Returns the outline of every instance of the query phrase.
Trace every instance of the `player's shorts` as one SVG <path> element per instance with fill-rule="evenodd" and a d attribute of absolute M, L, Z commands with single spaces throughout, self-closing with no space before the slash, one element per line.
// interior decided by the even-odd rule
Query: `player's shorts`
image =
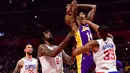
<path fill-rule="evenodd" d="M 95 66 L 93 59 L 93 55 L 81 54 L 80 58 L 77 58 L 77 63 L 78 69 L 78 73 L 88 73 L 91 68 L 93 68 L 93 64 Z M 79 61 L 80 59 L 80 63 Z"/>

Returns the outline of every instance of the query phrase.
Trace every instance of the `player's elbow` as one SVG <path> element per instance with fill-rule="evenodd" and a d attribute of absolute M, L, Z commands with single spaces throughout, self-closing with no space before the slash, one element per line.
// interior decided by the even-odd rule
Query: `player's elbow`
<path fill-rule="evenodd" d="M 93 5 L 93 9 L 96 9 L 96 5 Z"/>

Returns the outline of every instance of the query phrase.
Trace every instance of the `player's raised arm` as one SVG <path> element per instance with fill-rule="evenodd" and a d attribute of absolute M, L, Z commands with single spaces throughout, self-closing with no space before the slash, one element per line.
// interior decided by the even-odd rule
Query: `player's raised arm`
<path fill-rule="evenodd" d="M 79 27 L 80 24 L 79 23 L 77 20 L 77 2 L 78 1 L 74 0 L 72 2 L 72 12 L 70 21 L 70 25 L 72 29 L 72 30 L 77 31 Z"/>
<path fill-rule="evenodd" d="M 89 20 L 86 20 L 86 23 L 91 27 L 97 32 L 98 32 L 99 25 L 98 25 L 94 23 Z"/>
<path fill-rule="evenodd" d="M 91 9 L 88 14 L 87 17 L 88 20 L 93 21 L 95 15 L 96 9 L 96 5 L 88 4 L 78 4 L 78 7 L 86 9 L 92 8 Z"/>
<path fill-rule="evenodd" d="M 86 20 L 86 23 L 90 26 L 97 32 L 98 32 L 99 25 L 98 25 L 94 23 L 89 20 Z M 113 40 L 113 36 L 109 33 L 108 32 L 108 37 L 112 38 Z"/>
<path fill-rule="evenodd" d="M 73 53 L 74 56 L 76 56 L 80 54 L 90 50 L 91 49 L 96 52 L 97 50 L 98 49 L 94 48 L 98 46 L 98 42 L 94 40 L 93 40 L 89 42 L 85 45 L 75 49 Z"/>
<path fill-rule="evenodd" d="M 63 49 L 64 49 L 69 42 L 71 37 L 73 36 L 73 32 L 70 32 L 67 36 L 56 48 L 52 50 L 48 49 L 48 47 L 44 44 L 45 45 L 40 45 L 38 48 L 38 55 L 41 56 L 46 55 L 47 56 L 54 57 L 59 54 L 62 50 Z"/>
<path fill-rule="evenodd" d="M 20 60 L 17 62 L 17 64 L 13 72 L 14 73 L 19 73 L 21 68 L 22 68 L 24 63 L 22 62 L 24 61 Z"/>

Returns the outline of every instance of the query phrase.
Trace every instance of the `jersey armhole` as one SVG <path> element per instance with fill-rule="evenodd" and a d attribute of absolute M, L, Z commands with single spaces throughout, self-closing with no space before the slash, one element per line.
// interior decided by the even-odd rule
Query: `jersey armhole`
<path fill-rule="evenodd" d="M 99 45 L 95 48 L 98 48 L 97 52 L 94 52 L 94 54 L 98 53 L 100 49 L 100 41 L 102 40 L 99 39 L 97 40 L 96 40 L 98 44 Z"/>

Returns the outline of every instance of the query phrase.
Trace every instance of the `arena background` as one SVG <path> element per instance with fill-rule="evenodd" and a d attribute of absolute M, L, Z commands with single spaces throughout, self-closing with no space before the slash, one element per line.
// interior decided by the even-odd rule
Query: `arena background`
<path fill-rule="evenodd" d="M 52 32 L 55 37 L 55 44 L 59 44 L 64 38 L 68 32 L 70 28 L 66 25 L 64 21 L 65 11 L 66 4 L 71 2 L 71 0 L 0 0 L 0 73 L 12 73 L 17 61 L 21 58 L 24 57 L 24 53 L 23 49 L 25 44 L 30 43 L 33 45 L 34 49 L 33 57 L 37 57 L 37 48 L 39 44 L 39 35 L 41 31 L 44 27 L 48 28 Z M 128 71 L 130 71 L 125 68 L 130 67 L 130 22 L 129 18 L 130 16 L 130 0 L 77 0 L 79 4 L 80 3 L 96 4 L 97 5 L 97 9 L 96 14 L 94 20 L 94 22 L 98 24 L 98 25 L 102 25 L 103 24 L 108 26 L 110 30 L 110 32 L 114 37 L 114 41 L 117 47 L 117 59 L 121 61 L 123 63 L 124 69 L 124 73 L 128 73 Z M 64 63 L 65 71 L 67 73 L 75 73 L 76 69 L 75 63 L 73 66 L 69 66 L 65 64 Z M 71 55 L 71 49 L 65 49 L 66 52 L 70 55 Z M 96 35 L 94 31 L 92 29 L 94 37 L 96 37 Z"/>

